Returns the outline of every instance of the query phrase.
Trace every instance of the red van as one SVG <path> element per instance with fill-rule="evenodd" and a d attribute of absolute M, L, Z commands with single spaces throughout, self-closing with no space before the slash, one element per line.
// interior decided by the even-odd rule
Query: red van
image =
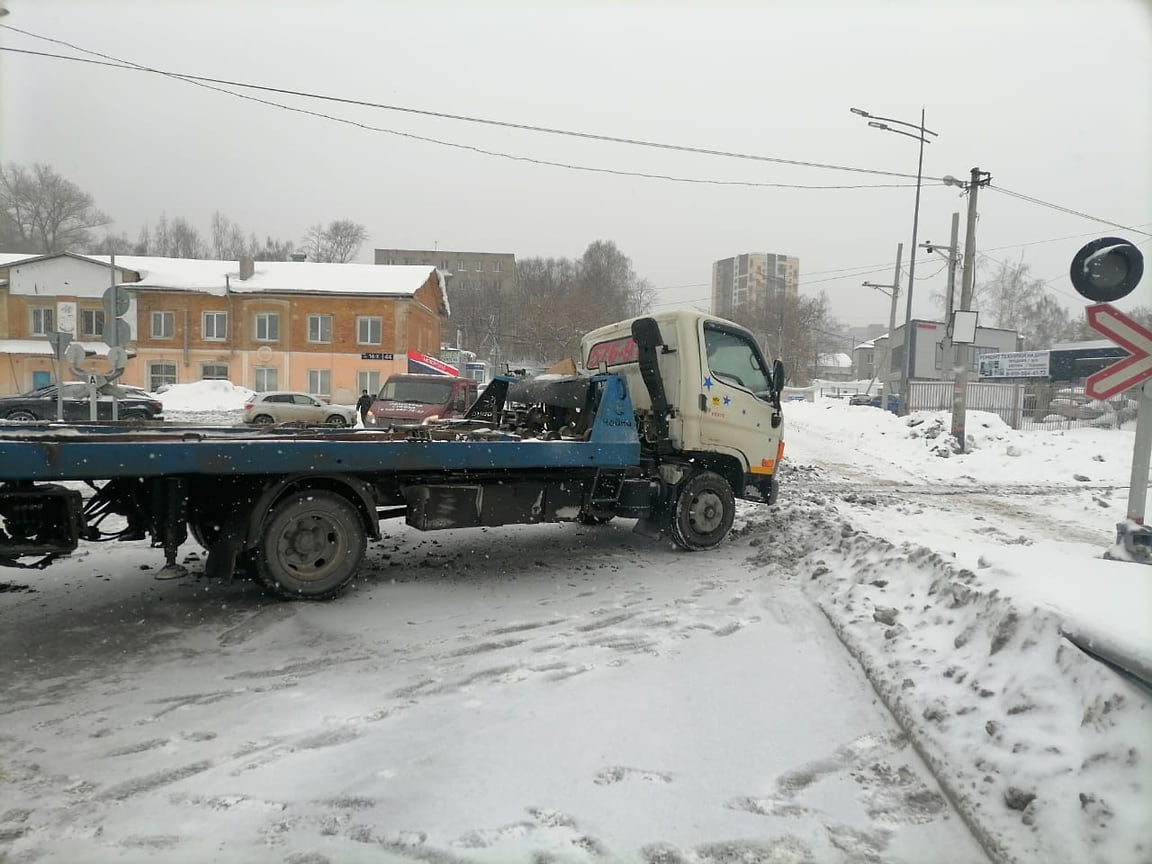
<path fill-rule="evenodd" d="M 387 379 L 371 405 L 367 425 L 381 427 L 417 424 L 430 417 L 448 418 L 459 417 L 476 400 L 478 393 L 477 381 L 467 378 L 430 374 L 393 374 Z"/>

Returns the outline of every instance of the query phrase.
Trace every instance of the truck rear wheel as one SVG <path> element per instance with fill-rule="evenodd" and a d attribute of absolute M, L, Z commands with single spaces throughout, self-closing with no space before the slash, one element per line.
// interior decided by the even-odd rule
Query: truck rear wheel
<path fill-rule="evenodd" d="M 703 471 L 693 475 L 683 482 L 678 490 L 669 517 L 669 531 L 675 543 L 686 550 L 695 551 L 713 548 L 726 537 L 732 526 L 735 513 L 735 498 L 731 487 L 723 477 L 713 472 Z"/>
<path fill-rule="evenodd" d="M 330 492 L 316 490 L 298 492 L 287 496 L 274 506 L 266 522 L 257 549 L 257 572 L 262 582 L 282 596 L 291 599 L 321 600 L 336 596 L 354 577 L 364 557 L 366 542 L 365 530 L 358 512 L 345 498 Z"/>

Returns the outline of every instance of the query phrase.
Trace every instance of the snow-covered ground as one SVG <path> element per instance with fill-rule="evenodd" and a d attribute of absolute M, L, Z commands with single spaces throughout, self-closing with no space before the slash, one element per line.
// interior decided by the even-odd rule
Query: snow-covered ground
<path fill-rule="evenodd" d="M 0 688 L 0 861 L 539 862 L 1143 862 L 1152 860 L 1152 703 L 1146 690 L 1081 651 L 1066 635 L 1142 664 L 1152 655 L 1152 568 L 1103 559 L 1125 507 L 1132 453 L 1132 431 L 1013 432 L 989 414 L 969 416 L 970 453 L 953 453 L 944 414 L 903 418 L 836 399 L 788 404 L 785 484 L 774 509 L 742 504 L 732 540 L 710 553 L 691 555 L 629 532 L 630 522 L 420 533 L 391 522 L 383 542 L 371 545 L 363 577 L 329 604 L 277 603 L 249 583 L 220 584 L 197 576 L 202 554 L 191 542 L 181 552 L 193 575 L 177 582 L 150 579 L 163 559 L 143 542 L 90 547 L 40 573 L 0 572 L 0 650 L 9 663 Z M 169 422 L 234 421 L 236 393 L 162 393 Z"/>

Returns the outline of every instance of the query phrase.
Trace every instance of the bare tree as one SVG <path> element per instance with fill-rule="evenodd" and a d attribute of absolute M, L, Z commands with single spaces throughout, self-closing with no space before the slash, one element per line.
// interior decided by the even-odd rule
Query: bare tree
<path fill-rule="evenodd" d="M 255 232 L 250 237 L 249 246 L 253 259 L 263 261 L 286 261 L 290 259 L 294 249 L 293 241 L 282 241 L 267 235 L 262 246 L 258 241 Z"/>
<path fill-rule="evenodd" d="M 330 263 L 347 263 L 357 256 L 363 244 L 368 238 L 367 230 L 363 225 L 349 220 L 334 220 L 326 226 L 318 224 L 311 226 L 307 231 L 301 245 L 311 261 Z"/>
<path fill-rule="evenodd" d="M 1044 349 L 1053 344 L 1073 337 L 1076 327 L 1067 310 L 1049 293 L 1044 281 L 1031 277 L 1029 265 L 1021 260 L 1016 263 L 1001 262 L 997 271 L 977 285 L 975 306 L 982 311 L 982 319 L 987 316 L 987 325 L 1015 330 L 1024 336 L 1025 349 Z"/>
<path fill-rule="evenodd" d="M 596 327 L 646 312 L 655 293 L 648 282 L 636 276 L 630 260 L 610 241 L 594 241 L 579 259 L 557 258 L 528 258 L 517 261 L 515 286 L 501 291 L 499 284 L 463 278 L 448 285 L 452 327 L 461 333 L 462 346 L 497 362 L 501 360 L 546 364 L 578 355 L 581 335 Z"/>
<path fill-rule="evenodd" d="M 136 253 L 137 244 L 130 241 L 124 232 L 116 234 L 107 231 L 98 242 L 88 250 L 96 254 L 131 255 Z"/>
<path fill-rule="evenodd" d="M 218 210 L 213 213 L 211 220 L 211 256 L 218 260 L 239 260 L 240 258 L 252 256 L 254 243 L 250 246 L 239 226 Z"/>
<path fill-rule="evenodd" d="M 778 357 L 784 361 L 788 381 L 795 384 L 806 384 L 812 376 L 819 354 L 831 347 L 825 335 L 834 332 L 838 326 L 829 314 L 827 297 L 823 292 L 812 298 L 784 291 L 773 294 L 753 304 L 746 304 L 733 311 L 731 318 L 751 330 L 764 347 L 768 357 Z"/>
<path fill-rule="evenodd" d="M 0 237 L 6 246 L 21 246 L 19 250 L 47 254 L 74 249 L 82 251 L 92 242 L 91 229 L 108 224 L 111 219 L 94 207 L 92 196 L 44 164 L 35 164 L 30 168 L 10 163 L 6 168 L 0 165 L 0 230 L 4 233 Z"/>

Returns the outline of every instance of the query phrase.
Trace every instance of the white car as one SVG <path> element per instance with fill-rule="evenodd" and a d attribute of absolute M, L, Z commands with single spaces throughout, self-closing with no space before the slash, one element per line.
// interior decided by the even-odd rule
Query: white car
<path fill-rule="evenodd" d="M 355 426 L 357 416 L 356 409 L 349 406 L 333 405 L 309 394 L 289 391 L 273 391 L 255 394 L 244 406 L 244 422 L 258 425 L 267 425 L 281 423 L 293 423 L 339 427 Z"/>

